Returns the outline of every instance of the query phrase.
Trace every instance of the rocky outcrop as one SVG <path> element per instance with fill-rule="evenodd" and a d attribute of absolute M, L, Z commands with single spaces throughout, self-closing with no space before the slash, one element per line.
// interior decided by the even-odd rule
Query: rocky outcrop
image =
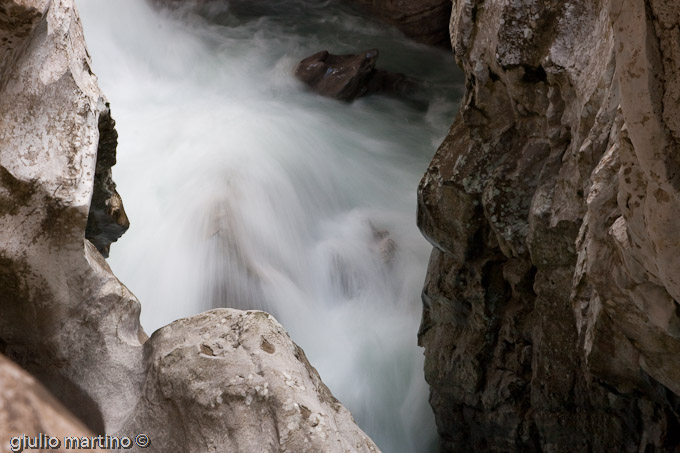
<path fill-rule="evenodd" d="M 310 87 L 315 92 L 321 95 L 344 101 L 351 101 L 359 97 L 375 93 L 382 93 L 403 96 L 414 94 L 417 89 L 417 82 L 400 73 L 393 73 L 375 68 L 379 53 L 377 49 L 372 49 L 356 55 L 334 55 L 324 50 L 302 60 L 295 69 L 295 76 Z"/>
<path fill-rule="evenodd" d="M 420 42 L 433 45 L 449 47 L 450 43 L 449 34 L 449 19 L 451 15 L 451 0 L 350 0 L 351 3 L 355 3 L 383 20 L 396 26 L 406 35 Z"/>
<path fill-rule="evenodd" d="M 309 452 L 353 451 L 362 452 L 377 452 L 377 447 L 356 425 L 349 412 L 335 399 L 307 360 L 303 351 L 292 342 L 280 324 L 265 312 L 218 309 L 194 317 L 177 321 L 157 331 L 145 345 L 151 365 L 143 394 L 131 420 L 123 431 L 128 436 L 147 431 L 166 434 L 153 441 L 154 451 L 177 451 L 203 453 L 208 451 Z M 188 425 L 185 420 L 201 420 Z"/>
<path fill-rule="evenodd" d="M 680 5 L 652 0 L 514 1 L 487 2 L 453 1 L 452 42 L 456 57 L 466 76 L 466 92 L 459 114 L 420 184 L 418 222 L 423 233 L 434 246 L 423 295 L 424 309 L 419 341 L 426 349 L 426 376 L 445 451 L 674 451 L 680 447 L 680 377 L 679 242 L 677 238 L 680 189 L 678 174 L 678 29 Z"/>
<path fill-rule="evenodd" d="M 11 17 L 32 17 L 30 28 L 22 28 L 20 45 L 15 46 L 12 59 L 2 59 L 11 66 L 3 67 L 0 98 L 0 310 L 0 350 L 34 375 L 95 432 L 115 431 L 134 405 L 143 378 L 141 341 L 144 337 L 138 321 L 140 306 L 136 299 L 113 275 L 101 255 L 85 236 L 96 168 L 99 139 L 99 120 L 107 105 L 91 69 L 79 21 L 72 0 L 15 0 L 4 4 Z M 2 27 L 11 34 L 15 22 L 10 18 Z"/>
<path fill-rule="evenodd" d="M 140 303 L 113 274 L 102 256 L 127 223 L 111 177 L 111 167 L 115 162 L 116 134 L 108 105 L 97 85 L 73 0 L 9 0 L 0 7 L 0 81 L 0 351 L 31 373 L 96 434 L 129 432 L 131 438 L 141 433 L 149 435 L 152 444 L 143 451 L 225 451 L 237 446 L 242 451 L 288 449 L 294 451 L 378 451 L 376 447 L 354 423 L 346 409 L 334 400 L 304 356 L 275 321 L 263 313 L 220 311 L 180 321 L 147 338 L 139 323 Z M 32 420 L 40 424 L 40 412 Z"/>
<path fill-rule="evenodd" d="M 68 451 L 64 439 L 68 436 L 81 438 L 86 437 L 91 439 L 93 435 L 48 392 L 45 388 L 26 372 L 4 357 L 0 356 L 0 440 L 0 452 L 4 453 L 12 451 L 38 451 L 38 446 L 42 446 L 44 451 L 50 450 L 59 453 Z M 83 451 L 104 451 L 97 448 L 84 448 Z"/>

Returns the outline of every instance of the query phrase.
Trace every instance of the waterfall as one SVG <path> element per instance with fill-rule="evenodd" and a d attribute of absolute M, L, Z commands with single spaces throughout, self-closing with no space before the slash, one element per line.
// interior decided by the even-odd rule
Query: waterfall
<path fill-rule="evenodd" d="M 112 248 L 109 263 L 116 274 L 142 301 L 142 324 L 148 333 L 174 320 L 216 307 L 267 310 L 277 317 L 309 358 L 331 390 L 352 413 L 360 426 L 387 452 L 423 452 L 435 450 L 436 431 L 423 374 L 423 353 L 415 344 L 421 309 L 420 295 L 430 248 L 415 226 L 417 183 L 453 119 L 462 88 L 451 54 L 412 42 L 390 27 L 362 18 L 338 1 L 207 1 L 199 8 L 159 12 L 142 0 L 81 0 L 78 5 L 95 71 L 110 102 L 120 138 L 114 177 L 133 226 Z M 333 53 L 354 53 L 373 47 L 380 48 L 379 67 L 424 80 L 427 101 L 411 102 L 383 96 L 366 97 L 349 105 L 310 94 L 291 74 L 298 60 L 325 48 Z"/>

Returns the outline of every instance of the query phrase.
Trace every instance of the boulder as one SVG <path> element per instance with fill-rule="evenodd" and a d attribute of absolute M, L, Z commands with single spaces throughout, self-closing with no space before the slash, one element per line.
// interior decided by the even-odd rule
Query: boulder
<path fill-rule="evenodd" d="M 139 324 L 140 305 L 136 299 L 114 276 L 100 253 L 85 236 L 94 188 L 100 144 L 108 143 L 100 133 L 100 119 L 107 115 L 107 103 L 92 72 L 79 18 L 72 0 L 13 0 L 2 5 L 9 17 L 0 24 L 13 46 L 3 57 L 0 103 L 0 279 L 0 350 L 38 378 L 46 387 L 96 433 L 115 431 L 136 401 L 143 376 L 141 343 L 145 336 Z"/>
<path fill-rule="evenodd" d="M 402 96 L 412 94 L 416 91 L 417 82 L 403 74 L 380 70 L 375 67 L 379 54 L 378 49 L 371 49 L 365 52 L 354 55 L 334 55 L 325 50 L 306 58 L 300 62 L 295 71 L 295 76 L 310 87 L 315 92 L 321 95 L 344 101 L 351 101 L 359 97 L 374 93 L 383 93 Z"/>
<path fill-rule="evenodd" d="M 145 346 L 150 366 L 142 396 L 130 420 L 120 434 L 131 436 L 140 432 L 154 432 L 151 448 L 139 451 L 177 451 L 201 453 L 210 451 L 307 452 L 377 452 L 378 448 L 356 425 L 349 412 L 336 400 L 307 360 L 303 351 L 293 342 L 280 324 L 269 314 L 259 311 L 243 311 L 231 309 L 216 309 L 193 317 L 179 320 L 155 332 Z"/>

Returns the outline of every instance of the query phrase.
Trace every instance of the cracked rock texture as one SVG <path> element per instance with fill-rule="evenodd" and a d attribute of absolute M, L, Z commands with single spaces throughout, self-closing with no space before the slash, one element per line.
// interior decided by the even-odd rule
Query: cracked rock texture
<path fill-rule="evenodd" d="M 296 345 L 269 315 L 254 312 L 218 311 L 175 322 L 148 339 L 139 324 L 140 303 L 113 274 L 102 256 L 129 225 L 111 177 L 117 138 L 110 109 L 91 70 L 81 26 L 73 0 L 0 0 L 0 351 L 30 373 L 96 434 L 145 433 L 152 439 L 147 452 L 194 451 L 379 451 L 334 398 Z M 0 434 L 7 425 L 23 433 L 41 426 L 45 434 L 59 435 L 62 425 L 44 424 L 43 408 L 32 395 L 48 398 L 29 378 L 19 377 L 13 384 L 18 399 L 1 406 L 6 411 L 23 410 L 11 425 L 0 423 Z M 0 380 L 10 370 L 0 359 Z"/>
<path fill-rule="evenodd" d="M 93 243 L 104 257 L 108 257 L 110 244 L 120 238 L 130 226 L 129 221 L 126 215 L 120 195 L 116 191 L 116 185 L 113 181 L 111 167 L 116 164 L 117 132 L 115 128 L 115 121 L 111 116 L 108 102 L 100 114 L 98 122 L 99 138 L 93 192 L 86 229 L 86 238 Z"/>
<path fill-rule="evenodd" d="M 466 94 L 451 130 L 434 157 L 419 187 L 418 225 L 434 247 L 423 294 L 424 312 L 418 341 L 427 349 L 425 369 L 444 451 L 654 452 L 677 451 L 680 447 L 680 309 L 680 146 L 680 2 L 655 0 L 498 0 L 454 0 L 450 34 L 456 58 L 466 76 Z"/>

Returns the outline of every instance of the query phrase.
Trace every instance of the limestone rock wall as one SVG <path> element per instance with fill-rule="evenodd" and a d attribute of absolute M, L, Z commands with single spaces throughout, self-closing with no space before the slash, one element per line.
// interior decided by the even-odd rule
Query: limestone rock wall
<path fill-rule="evenodd" d="M 29 372 L 96 434 L 147 434 L 152 442 L 143 452 L 192 451 L 310 451 L 375 452 L 379 450 L 355 423 L 348 411 L 331 395 L 300 350 L 269 315 L 229 311 L 214 312 L 179 321 L 161 330 L 149 340 L 139 324 L 140 303 L 113 274 L 104 259 L 110 245 L 128 225 L 111 176 L 117 138 L 109 106 L 91 69 L 81 26 L 73 0 L 0 0 L 0 351 Z M 6 364 L 0 359 L 0 384 L 9 383 L 0 402 L 0 435 L 6 427 L 26 434 L 39 427 L 45 435 L 60 436 L 66 429 L 81 430 L 78 425 L 51 424 L 41 411 L 57 409 L 44 407 L 31 395 L 42 392 L 30 379 L 5 380 Z M 9 410 L 10 424 L 3 424 Z"/>
<path fill-rule="evenodd" d="M 445 451 L 675 451 L 680 444 L 678 410 L 680 390 L 679 284 L 680 278 L 680 194 L 678 100 L 680 2 L 649 0 L 496 1 L 454 0 L 450 34 L 456 58 L 466 75 L 466 95 L 448 136 L 437 152 L 419 187 L 419 227 L 434 247 L 423 294 L 424 311 L 419 340 L 426 350 L 426 374 Z"/>

